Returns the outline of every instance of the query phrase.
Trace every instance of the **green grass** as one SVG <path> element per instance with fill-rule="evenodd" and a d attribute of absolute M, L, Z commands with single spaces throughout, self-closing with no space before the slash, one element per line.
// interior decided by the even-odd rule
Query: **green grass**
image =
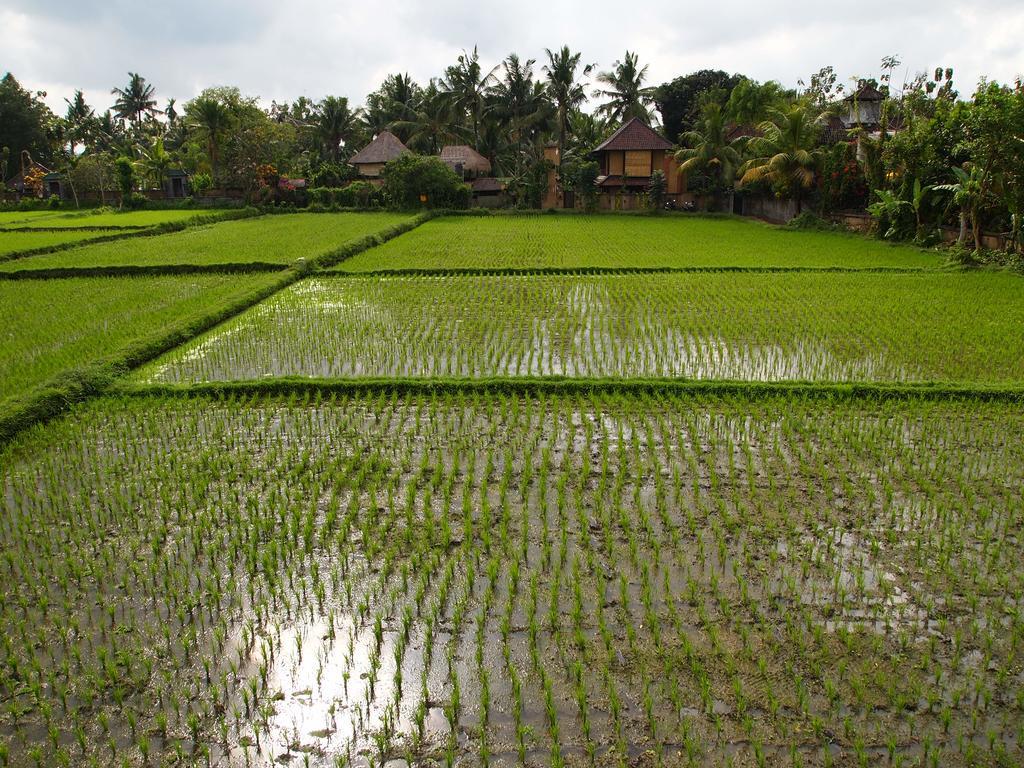
<path fill-rule="evenodd" d="M 576 764 L 612 768 L 615 755 L 649 755 L 636 765 L 727 765 L 755 766 L 760 751 L 772 749 L 772 765 L 1021 765 L 1021 659 L 1024 412 L 1016 405 L 975 402 L 823 402 L 794 397 L 741 398 L 605 395 L 396 394 L 383 388 L 366 394 L 270 398 L 142 397 L 97 400 L 24 434 L 0 454 L 0 623 L 4 628 L 0 668 L 0 734 L 13 766 L 46 765 L 140 765 L 138 744 L 152 748 L 151 765 L 190 763 L 204 749 L 231 751 L 242 765 L 304 764 L 295 754 L 316 754 L 316 765 L 407 760 L 409 765 L 479 765 L 481 754 L 530 754 L 529 765 Z"/>
<path fill-rule="evenodd" d="M 879 268 L 926 269 L 941 268 L 941 256 L 912 247 L 893 245 L 863 237 L 824 232 L 788 231 L 750 220 L 680 216 L 667 217 L 547 215 L 515 216 L 504 215 L 488 217 L 457 217 L 433 220 L 409 234 L 344 262 L 337 269 L 345 271 L 476 269 L 611 268 L 641 267 L 696 268 L 719 267 Z"/>
<path fill-rule="evenodd" d="M 262 263 L 275 264 L 291 264 L 302 258 L 310 260 L 342 248 L 345 244 L 404 221 L 410 217 L 388 213 L 357 213 L 323 214 L 301 213 L 266 216 L 197 227 L 169 234 L 104 243 L 57 253 L 28 257 L 0 265 L 0 270 L 8 271 L 58 268 L 169 265 L 180 264 L 199 265 Z"/>
<path fill-rule="evenodd" d="M 559 375 L 577 377 L 675 377 L 759 381 L 950 382 L 976 384 L 1024 383 L 1024 283 L 1012 275 L 991 273 L 890 275 L 871 273 L 679 273 L 674 274 L 597 276 L 314 278 L 296 284 L 140 370 L 139 380 L 173 382 L 256 379 L 271 376 L 348 377 L 474 377 Z"/>
<path fill-rule="evenodd" d="M 0 412 L 4 411 L 9 398 L 22 396 L 53 377 L 110 358 L 130 345 L 167 331 L 232 302 L 279 278 L 275 276 L 202 275 L 185 277 L 77 278 L 53 280 L 0 281 Z"/>
<path fill-rule="evenodd" d="M 0 258 L 24 251 L 61 246 L 71 243 L 80 242 L 84 243 L 97 238 L 110 236 L 111 231 L 95 230 L 79 230 L 61 231 L 44 230 L 40 231 L 0 231 Z"/>
<path fill-rule="evenodd" d="M 230 214 L 227 209 L 168 209 L 115 212 L 107 210 L 100 212 L 62 212 L 38 212 L 42 215 L 24 219 L 25 214 L 0 215 L 0 227 L 15 228 L 27 227 L 38 228 L 65 228 L 88 227 L 119 228 L 145 228 L 157 225 L 184 222 L 199 217 L 206 217 Z"/>

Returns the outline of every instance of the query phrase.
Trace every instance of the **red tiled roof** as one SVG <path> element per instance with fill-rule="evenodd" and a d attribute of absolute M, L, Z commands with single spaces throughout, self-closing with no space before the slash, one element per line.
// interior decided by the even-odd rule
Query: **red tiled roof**
<path fill-rule="evenodd" d="M 637 118 L 633 118 L 622 126 L 605 141 L 593 150 L 592 152 L 630 150 L 665 150 L 673 148 L 673 144 Z"/>

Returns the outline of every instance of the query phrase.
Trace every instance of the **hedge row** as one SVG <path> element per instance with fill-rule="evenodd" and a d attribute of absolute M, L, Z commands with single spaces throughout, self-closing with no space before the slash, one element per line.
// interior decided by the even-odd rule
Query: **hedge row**
<path fill-rule="evenodd" d="M 279 396 L 297 394 L 367 393 L 406 394 L 462 393 L 535 395 L 540 394 L 587 394 L 597 392 L 629 394 L 672 394 L 744 397 L 753 399 L 787 396 L 838 402 L 852 400 L 881 401 L 944 400 L 1024 403 L 1024 386 L 970 387 L 939 383 L 905 385 L 889 384 L 844 384 L 801 382 L 760 382 L 671 378 L 626 379 L 620 378 L 577 378 L 550 376 L 546 377 L 499 377 L 474 379 L 451 377 L 427 378 L 333 378 L 281 377 L 255 380 L 188 384 L 115 384 L 109 391 L 129 396 L 148 395 L 229 397 L 238 395 L 257 396 Z"/>

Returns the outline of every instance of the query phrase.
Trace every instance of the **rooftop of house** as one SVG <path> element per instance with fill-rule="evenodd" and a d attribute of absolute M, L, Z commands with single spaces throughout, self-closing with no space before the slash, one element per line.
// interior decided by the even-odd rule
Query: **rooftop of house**
<path fill-rule="evenodd" d="M 673 147 L 672 143 L 666 139 L 638 118 L 633 118 L 622 126 L 606 140 L 593 150 L 593 154 L 605 151 L 638 150 L 667 150 Z"/>
<path fill-rule="evenodd" d="M 386 163 L 410 151 L 399 138 L 389 131 L 385 130 L 379 134 L 367 145 L 349 159 L 349 163 L 353 165 Z"/>
<path fill-rule="evenodd" d="M 488 173 L 492 170 L 490 161 L 468 145 L 449 145 L 443 147 L 439 155 L 440 159 L 451 166 L 461 165 L 464 171 L 483 173 Z"/>

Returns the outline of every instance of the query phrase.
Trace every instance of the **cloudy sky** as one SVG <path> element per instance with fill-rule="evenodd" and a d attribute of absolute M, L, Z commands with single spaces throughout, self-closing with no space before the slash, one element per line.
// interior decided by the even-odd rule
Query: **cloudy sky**
<path fill-rule="evenodd" d="M 266 102 L 338 94 L 359 102 L 391 72 L 406 71 L 421 83 L 440 73 L 463 49 L 478 45 L 484 64 L 491 67 L 513 50 L 525 58 L 542 59 L 544 48 L 568 44 L 605 70 L 628 49 L 638 52 L 653 85 L 700 68 L 719 68 L 764 80 L 777 79 L 789 87 L 826 64 L 834 65 L 842 81 L 877 75 L 880 58 L 897 53 L 902 61 L 897 78 L 952 65 L 959 90 L 967 96 L 981 75 L 1008 83 L 1024 72 L 1024 4 L 1019 0 L 875 0 L 774 3 L 751 0 L 695 4 L 674 0 L 566 2 L 531 0 L 507 2 L 453 0 L 370 2 L 295 0 L 182 0 L 159 4 L 137 0 L 4 0 L 0 12 L 4 43 L 2 69 L 10 69 L 26 87 L 48 91 L 47 103 L 63 113 L 64 98 L 80 87 L 99 111 L 111 105 L 110 88 L 124 84 L 128 71 L 137 71 L 155 85 L 160 104 L 173 95 L 182 103 L 208 85 L 234 85 Z"/>

